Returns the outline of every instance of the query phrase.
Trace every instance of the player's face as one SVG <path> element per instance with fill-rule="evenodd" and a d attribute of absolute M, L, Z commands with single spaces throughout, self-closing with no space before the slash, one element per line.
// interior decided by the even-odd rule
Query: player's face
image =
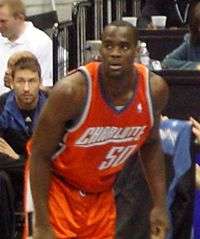
<path fill-rule="evenodd" d="M 132 68 L 132 65 L 135 57 L 136 51 L 136 47 L 134 43 L 134 36 L 131 28 L 126 26 L 108 26 L 105 30 L 103 35 L 102 42 L 102 46 L 100 50 L 104 64 L 105 73 L 109 76 L 112 77 L 121 76 Z"/>
<path fill-rule="evenodd" d="M 16 100 L 20 108 L 27 110 L 32 109 L 35 107 L 37 103 L 39 90 L 40 86 L 40 80 L 39 76 L 37 72 L 34 72 L 28 69 L 19 69 L 21 70 L 16 70 L 14 77 L 14 79 L 12 79 L 11 85 L 13 90 L 14 90 L 16 98 Z"/>
<path fill-rule="evenodd" d="M 0 32 L 2 35 L 3 36 L 9 38 L 16 33 L 17 25 L 17 20 L 12 14 L 8 6 L 5 5 L 5 6 L 0 7 Z"/>

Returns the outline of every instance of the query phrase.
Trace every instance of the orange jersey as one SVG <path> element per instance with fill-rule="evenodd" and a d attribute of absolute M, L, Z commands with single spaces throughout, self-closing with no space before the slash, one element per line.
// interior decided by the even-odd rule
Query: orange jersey
<path fill-rule="evenodd" d="M 149 132 L 153 125 L 153 117 L 151 100 L 149 86 L 149 73 L 147 68 L 142 65 L 135 64 L 137 75 L 137 85 L 132 99 L 120 110 L 111 105 L 103 92 L 99 76 L 99 69 L 100 63 L 93 62 L 78 69 L 86 76 L 88 84 L 88 92 L 84 111 L 78 122 L 71 128 L 67 132 L 64 136 L 62 148 L 54 155 L 52 163 L 54 175 L 60 175 L 66 182 L 83 191 L 94 193 L 101 192 L 112 188 L 116 175 L 123 167 L 126 160 L 142 146 L 149 134 Z"/>

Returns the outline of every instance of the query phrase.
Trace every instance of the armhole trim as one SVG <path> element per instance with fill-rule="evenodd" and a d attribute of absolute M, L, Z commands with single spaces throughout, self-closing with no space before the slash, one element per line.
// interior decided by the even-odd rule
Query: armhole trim
<path fill-rule="evenodd" d="M 146 88 L 145 86 L 146 91 L 146 93 L 145 91 L 148 106 L 150 117 L 151 122 L 151 126 L 153 127 L 154 121 L 154 112 L 153 108 L 152 95 L 150 83 L 150 72 L 148 68 L 145 68 L 144 78 L 145 84 Z"/>
<path fill-rule="evenodd" d="M 83 123 L 84 123 L 86 118 L 87 118 L 89 110 L 91 104 L 92 92 L 92 81 L 90 73 L 86 67 L 84 66 L 82 66 L 78 68 L 78 72 L 79 70 L 83 75 L 86 82 L 87 88 L 87 93 L 85 97 L 85 103 L 83 111 L 80 116 L 76 122 L 72 127 L 68 129 L 68 132 L 73 132 L 80 128 Z"/>

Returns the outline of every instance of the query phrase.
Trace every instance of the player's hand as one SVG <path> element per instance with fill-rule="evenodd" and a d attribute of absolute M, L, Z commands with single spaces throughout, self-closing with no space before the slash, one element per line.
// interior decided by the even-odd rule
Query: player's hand
<path fill-rule="evenodd" d="M 50 226 L 47 226 L 43 227 L 35 227 L 33 233 L 33 239 L 56 239 L 56 237 L 53 231 Z"/>
<path fill-rule="evenodd" d="M 190 121 L 192 125 L 192 131 L 195 135 L 197 140 L 197 143 L 200 144 L 200 123 L 196 120 L 194 118 L 190 117 Z"/>
<path fill-rule="evenodd" d="M 161 207 L 155 206 L 152 210 L 150 214 L 150 224 L 151 234 L 150 239 L 165 239 L 169 230 L 170 226 L 167 209 L 165 207 Z"/>
<path fill-rule="evenodd" d="M 19 156 L 13 149 L 4 139 L 0 137 L 0 153 L 7 155 L 14 160 L 20 159 L 19 158 Z"/>
<path fill-rule="evenodd" d="M 199 191 L 200 189 L 200 167 L 196 162 L 195 169 L 195 179 L 196 187 Z"/>

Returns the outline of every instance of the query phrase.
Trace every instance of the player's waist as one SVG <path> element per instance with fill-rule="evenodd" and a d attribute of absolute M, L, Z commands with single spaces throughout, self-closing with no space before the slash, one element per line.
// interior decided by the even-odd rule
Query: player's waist
<path fill-rule="evenodd" d="M 85 195 L 94 194 L 98 194 L 103 192 L 112 190 L 114 179 L 115 181 L 115 177 L 111 177 L 113 178 L 110 180 L 109 179 L 109 183 L 98 183 L 98 179 L 97 181 L 94 177 L 91 182 L 92 183 L 88 183 L 84 180 L 80 182 L 79 178 L 77 176 L 77 180 L 75 180 L 69 176 L 70 177 L 67 177 L 63 175 L 56 171 L 53 171 L 53 173 L 54 177 L 60 181 L 61 183 L 70 188 L 77 189 L 75 190 L 79 191 Z"/>

